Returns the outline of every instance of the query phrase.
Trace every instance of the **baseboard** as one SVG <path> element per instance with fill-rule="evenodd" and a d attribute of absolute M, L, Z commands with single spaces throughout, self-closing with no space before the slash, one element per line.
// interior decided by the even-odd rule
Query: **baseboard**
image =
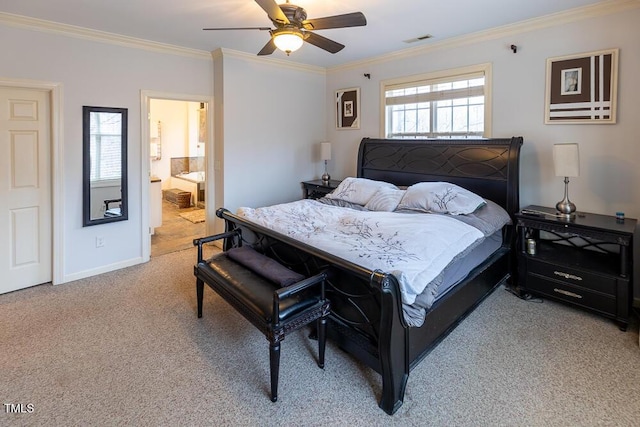
<path fill-rule="evenodd" d="M 98 268 L 81 271 L 73 274 L 63 276 L 63 281 L 57 284 L 62 284 L 71 282 L 82 279 L 117 270 L 135 265 L 140 264 L 144 262 L 142 257 L 138 257 L 122 261 L 117 263 L 101 266 Z"/>

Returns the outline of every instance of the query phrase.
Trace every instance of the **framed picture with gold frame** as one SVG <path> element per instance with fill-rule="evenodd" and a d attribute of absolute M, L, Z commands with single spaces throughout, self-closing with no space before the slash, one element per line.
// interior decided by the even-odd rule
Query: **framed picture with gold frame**
<path fill-rule="evenodd" d="M 200 107 L 198 110 L 198 143 L 205 143 L 207 138 L 206 125 L 206 120 L 207 110 L 204 103 L 200 103 Z"/>
<path fill-rule="evenodd" d="M 336 129 L 360 129 L 360 88 L 350 88 L 336 91 Z"/>
<path fill-rule="evenodd" d="M 547 58 L 545 106 L 545 124 L 572 124 L 583 123 L 612 124 L 616 122 L 618 59 L 618 48 L 552 58 Z"/>

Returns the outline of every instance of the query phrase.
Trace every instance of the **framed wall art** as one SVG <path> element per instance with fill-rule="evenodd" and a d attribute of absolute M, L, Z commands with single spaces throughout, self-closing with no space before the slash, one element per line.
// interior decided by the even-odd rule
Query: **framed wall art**
<path fill-rule="evenodd" d="M 612 124 L 616 123 L 617 85 L 618 63 L 618 49 L 606 50 L 547 59 L 545 106 L 545 124 L 589 123 Z"/>
<path fill-rule="evenodd" d="M 207 110 L 204 103 L 200 103 L 200 107 L 198 110 L 198 143 L 206 143 L 207 135 L 206 130 L 206 120 Z"/>
<path fill-rule="evenodd" d="M 336 129 L 359 129 L 360 125 L 360 92 L 359 88 L 350 88 L 336 91 Z"/>

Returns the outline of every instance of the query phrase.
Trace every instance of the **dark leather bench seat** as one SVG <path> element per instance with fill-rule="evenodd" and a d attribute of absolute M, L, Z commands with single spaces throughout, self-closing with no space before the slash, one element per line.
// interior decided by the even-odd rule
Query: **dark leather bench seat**
<path fill-rule="evenodd" d="M 296 281 L 290 285 L 282 287 L 272 280 L 229 257 L 228 252 L 222 252 L 205 261 L 202 256 L 202 244 L 222 239 L 238 239 L 241 231 L 235 230 L 229 232 L 194 240 L 194 245 L 198 246 L 197 262 L 194 268 L 196 278 L 197 306 L 198 318 L 202 317 L 204 284 L 209 286 L 264 334 L 269 342 L 271 381 L 271 400 L 275 402 L 277 398 L 280 352 L 280 343 L 289 332 L 302 328 L 313 321 L 317 321 L 318 353 L 318 367 L 323 368 L 326 343 L 326 326 L 330 303 L 325 297 L 325 272 Z M 266 255 L 257 253 L 251 255 L 267 261 L 273 265 L 274 260 L 266 259 Z M 277 264 L 277 268 L 287 268 Z"/>
<path fill-rule="evenodd" d="M 274 292 L 280 289 L 277 285 L 232 260 L 223 252 L 214 258 L 199 264 L 198 269 L 200 274 L 206 283 L 217 291 L 225 293 L 224 298 L 233 305 L 239 304 L 242 311 L 247 311 L 258 316 L 264 324 L 272 322 L 273 314 Z M 317 293 L 307 293 L 282 300 L 279 304 L 279 322 L 285 321 L 300 313 L 313 307 L 323 305 Z"/>

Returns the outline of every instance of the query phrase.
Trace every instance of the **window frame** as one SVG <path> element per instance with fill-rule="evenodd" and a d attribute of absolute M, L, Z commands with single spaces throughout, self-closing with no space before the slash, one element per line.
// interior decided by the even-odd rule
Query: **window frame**
<path fill-rule="evenodd" d="M 492 136 L 492 118 L 491 114 L 492 108 L 492 67 L 491 63 L 485 63 L 470 66 L 444 70 L 384 80 L 380 81 L 380 126 L 379 133 L 381 138 L 386 139 L 387 113 L 386 96 L 386 92 L 394 86 L 416 84 L 416 86 L 424 81 L 434 81 L 441 80 L 458 76 L 482 73 L 485 79 L 484 86 L 484 130 L 481 137 L 488 138 Z M 403 139 L 399 137 L 392 139 Z M 451 136 L 452 139 L 457 136 Z"/>

